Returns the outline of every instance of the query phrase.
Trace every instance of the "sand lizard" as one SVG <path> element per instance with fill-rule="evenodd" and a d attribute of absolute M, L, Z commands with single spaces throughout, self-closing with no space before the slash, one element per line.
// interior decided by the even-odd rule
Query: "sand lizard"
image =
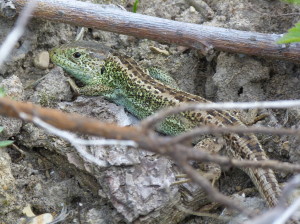
<path fill-rule="evenodd" d="M 97 43 L 80 41 L 58 47 L 50 51 L 50 56 L 53 62 L 63 68 L 74 78 L 82 82 L 85 86 L 77 89 L 82 95 L 101 95 L 117 104 L 124 106 L 127 110 L 138 118 L 142 119 L 150 115 L 163 108 L 182 104 L 192 102 L 210 103 L 211 102 L 201 97 L 180 90 L 176 88 L 171 88 L 172 84 L 168 84 L 168 78 L 165 76 L 159 80 L 150 76 L 148 72 L 144 70 L 132 59 L 124 55 L 121 55 L 106 47 Z M 210 124 L 222 127 L 227 126 L 245 126 L 238 118 L 228 111 L 211 110 L 209 111 L 188 111 L 177 115 L 171 116 L 161 123 L 158 129 L 160 132 L 171 135 L 175 135 L 191 129 L 196 126 Z M 229 134 L 224 136 L 231 146 L 228 151 L 229 157 L 241 160 L 245 159 L 254 160 L 266 160 L 268 159 L 258 140 L 254 134 Z M 269 206 L 276 206 L 281 191 L 274 173 L 271 169 L 248 169 L 243 169 L 249 176 Z"/>

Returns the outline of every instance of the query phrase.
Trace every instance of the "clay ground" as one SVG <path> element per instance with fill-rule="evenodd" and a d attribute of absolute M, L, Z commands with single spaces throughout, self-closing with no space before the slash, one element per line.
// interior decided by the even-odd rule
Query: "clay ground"
<path fill-rule="evenodd" d="M 91 151 L 106 162 L 102 167 L 87 163 L 80 157 L 69 143 L 31 124 L 2 117 L 0 123 L 4 128 L 2 139 L 9 138 L 15 140 L 14 144 L 24 152 L 24 158 L 14 146 L 0 150 L 0 165 L 1 195 L 0 224 L 26 223 L 22 211 L 28 204 L 36 215 L 51 213 L 56 217 L 64 207 L 68 209 L 70 215 L 61 223 L 149 223 L 164 220 L 158 211 L 170 200 L 170 195 L 177 200 L 179 196 L 179 186 L 172 188 L 169 193 L 159 189 L 165 182 L 175 181 L 174 173 L 175 165 L 168 159 L 139 150 L 134 150 L 123 147 L 90 147 Z M 180 88 L 188 92 L 203 96 L 211 101 L 260 101 L 267 100 L 300 99 L 300 69 L 298 65 L 289 62 L 222 52 L 216 52 L 208 59 L 198 51 L 180 46 L 164 44 L 148 40 L 91 29 L 87 29 L 83 40 L 93 40 L 106 45 L 132 57 L 144 67 L 155 66 L 169 73 L 177 82 Z M 128 125 L 137 122 L 123 108 L 107 101 L 101 97 L 74 97 L 66 81 L 67 77 L 63 71 L 50 63 L 46 51 L 61 44 L 72 42 L 76 35 L 77 27 L 32 19 L 9 59 L 0 70 L 0 80 L 10 96 L 15 99 L 33 102 L 42 106 L 55 108 L 68 112 L 74 112 L 109 122 L 116 122 L 121 125 Z M 204 0 L 214 13 L 212 18 L 207 18 L 207 13 L 189 5 L 190 1 L 178 0 L 153 0 L 139 2 L 138 13 L 180 21 L 241 30 L 268 33 L 284 33 L 300 19 L 300 8 L 277 0 L 226 0 L 222 1 Z M 283 136 L 259 135 L 258 137 L 269 157 L 283 161 L 299 162 L 299 141 L 293 137 Z M 299 127 L 300 115 L 299 108 L 286 110 L 263 110 L 258 112 L 268 114 L 267 118 L 254 125 L 272 127 Z M 231 195 L 244 189 L 253 187 L 249 177 L 238 169 L 232 168 L 224 171 L 218 183 L 220 191 L 227 195 Z M 258 193 L 254 191 L 246 196 L 249 201 L 239 198 L 240 202 L 261 210 L 266 209 L 264 202 L 260 199 Z M 2 42 L 16 21 L 0 18 L 0 38 Z M 187 216 L 181 223 L 218 223 L 217 219 L 211 219 L 193 216 Z M 97 3 L 107 3 L 120 4 L 131 12 L 133 1 L 97 1 Z M 275 172 L 280 182 L 286 181 L 291 175 L 283 172 Z M 165 223 L 176 223 L 165 218 Z M 212 212 L 220 213 L 221 207 Z M 154 50 L 159 48 L 163 53 Z"/>

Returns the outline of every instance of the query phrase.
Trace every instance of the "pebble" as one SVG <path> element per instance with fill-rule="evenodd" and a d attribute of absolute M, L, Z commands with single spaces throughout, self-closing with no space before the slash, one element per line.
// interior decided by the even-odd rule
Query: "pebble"
<path fill-rule="evenodd" d="M 34 59 L 34 66 L 41 69 L 47 69 L 49 65 L 49 62 L 50 60 L 48 51 L 43 51 L 39 53 Z"/>

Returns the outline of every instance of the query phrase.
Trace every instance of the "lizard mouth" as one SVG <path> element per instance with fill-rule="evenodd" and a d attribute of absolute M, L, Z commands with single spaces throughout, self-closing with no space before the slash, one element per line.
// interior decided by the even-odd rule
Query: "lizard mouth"
<path fill-rule="evenodd" d="M 56 48 L 54 48 L 50 50 L 49 53 L 50 58 L 53 63 L 57 65 L 60 65 L 59 60 L 60 62 L 59 57 L 60 59 L 59 52 L 57 51 L 60 51 Z"/>
<path fill-rule="evenodd" d="M 76 67 L 76 63 L 71 60 L 69 60 L 65 52 L 62 50 L 58 48 L 54 48 L 49 51 L 49 55 L 52 62 L 56 65 L 61 67 L 66 70 L 68 70 L 68 68 L 74 68 Z"/>

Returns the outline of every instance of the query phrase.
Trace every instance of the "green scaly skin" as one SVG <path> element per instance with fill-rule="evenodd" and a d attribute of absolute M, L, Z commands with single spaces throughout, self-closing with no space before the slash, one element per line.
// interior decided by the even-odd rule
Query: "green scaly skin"
<path fill-rule="evenodd" d="M 139 119 L 143 119 L 163 108 L 169 106 L 173 106 L 176 104 L 169 101 L 167 97 L 163 98 L 157 95 L 153 87 L 151 92 L 146 86 L 154 85 L 158 83 L 164 88 L 163 83 L 171 87 L 179 89 L 174 79 L 155 68 L 151 68 L 149 73 L 137 67 L 135 62 L 130 58 L 123 55 L 118 55 L 104 46 L 100 46 L 92 42 L 87 42 L 82 41 L 69 44 L 53 49 L 50 53 L 51 60 L 56 64 L 60 66 L 68 72 L 73 77 L 82 82 L 85 86 L 76 90 L 82 95 L 97 96 L 100 95 L 113 102 L 124 107 Z M 195 125 L 184 117 L 178 115 L 174 115 L 167 118 L 157 129 L 161 132 L 170 135 L 175 135 L 191 129 Z M 134 64 L 132 70 L 123 67 L 122 63 L 117 63 L 120 57 L 130 63 Z M 140 78 L 133 78 L 135 71 L 146 78 L 148 82 L 143 83 L 137 80 Z M 75 53 L 81 54 L 77 59 Z M 133 77 L 128 76 L 131 72 Z M 142 84 L 145 88 L 141 88 Z"/>
<path fill-rule="evenodd" d="M 127 110 L 138 118 L 142 119 L 165 107 L 173 106 L 191 102 L 211 103 L 202 97 L 187 93 L 178 89 L 170 77 L 161 74 L 156 71 L 152 72 L 152 77 L 137 65 L 137 63 L 130 58 L 124 55 L 120 55 L 105 47 L 93 42 L 83 42 L 81 41 L 61 46 L 50 51 L 50 56 L 53 62 L 63 68 L 74 78 L 81 81 L 86 86 L 78 88 L 79 94 L 96 96 L 100 95 L 117 104 L 124 106 Z M 169 117 L 162 122 L 157 129 L 165 134 L 174 135 L 187 131 L 196 126 L 210 124 L 222 127 L 229 126 L 245 126 L 240 120 L 227 111 L 209 110 L 211 111 L 188 111 Z M 268 159 L 263 150 L 255 135 L 251 134 L 231 134 L 223 135 L 232 147 L 228 147 L 228 153 L 230 157 L 241 160 L 247 159 L 259 161 Z M 281 191 L 275 176 L 271 169 L 256 169 L 244 168 L 243 170 L 249 175 L 263 197 L 270 206 L 275 206 Z"/>

